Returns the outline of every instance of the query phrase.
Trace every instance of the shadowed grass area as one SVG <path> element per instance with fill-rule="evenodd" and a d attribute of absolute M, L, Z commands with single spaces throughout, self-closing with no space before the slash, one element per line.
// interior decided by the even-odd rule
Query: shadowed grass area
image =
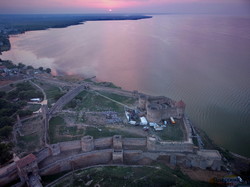
<path fill-rule="evenodd" d="M 50 142 L 51 144 L 61 142 L 75 140 L 79 139 L 83 136 L 84 132 L 84 130 L 82 129 L 76 129 L 78 128 L 74 126 L 72 127 L 67 127 L 65 122 L 63 118 L 58 116 L 52 118 L 49 123 L 49 134 Z"/>
<path fill-rule="evenodd" d="M 125 104 L 134 104 L 136 101 L 136 99 L 131 97 L 127 97 L 125 96 L 112 93 L 109 92 L 99 91 L 99 93 L 112 99 L 122 103 Z"/>
<path fill-rule="evenodd" d="M 72 108 L 78 111 L 82 110 L 85 111 L 105 111 L 110 110 L 115 111 L 121 113 L 124 111 L 122 106 L 101 96 L 96 94 L 97 93 L 84 91 L 79 94 L 64 107 L 64 109 L 71 108 Z"/>
<path fill-rule="evenodd" d="M 176 123 L 177 124 L 173 124 L 169 123 L 168 124 L 166 128 L 163 128 L 163 131 L 156 132 L 157 135 L 163 140 L 177 141 L 181 141 L 184 140 L 184 125 L 182 120 L 175 119 Z"/>
<path fill-rule="evenodd" d="M 150 167 L 146 166 L 128 167 L 130 166 L 123 167 L 117 166 L 95 167 L 94 168 L 78 170 L 73 174 L 68 175 L 59 180 L 55 186 L 59 187 L 62 186 L 73 186 L 77 187 L 84 186 L 93 186 L 98 185 L 106 187 L 111 186 L 119 186 L 132 187 L 130 186 L 139 187 L 165 187 L 169 186 L 184 187 L 198 187 L 203 186 L 205 187 L 212 186 L 211 184 L 204 182 L 199 182 L 191 180 L 188 176 L 184 175 L 180 170 L 174 170 L 167 167 L 163 165 L 154 165 Z M 48 177 L 43 177 L 44 181 L 50 181 L 45 178 L 52 178 L 52 176 L 46 176 Z"/>
<path fill-rule="evenodd" d="M 86 130 L 85 135 L 89 135 L 94 137 L 95 138 L 109 137 L 111 136 L 118 135 L 122 135 L 123 137 L 130 138 L 139 138 L 144 137 L 136 134 L 134 134 L 117 129 L 115 129 L 104 127 L 98 129 L 93 127 L 87 127 Z"/>
<path fill-rule="evenodd" d="M 22 136 L 18 137 L 18 145 L 17 143 L 18 148 L 19 148 L 23 151 L 34 151 L 37 147 L 38 149 L 40 144 L 39 140 L 39 136 L 40 137 L 38 133 L 33 133 L 35 134 L 24 136 Z"/>

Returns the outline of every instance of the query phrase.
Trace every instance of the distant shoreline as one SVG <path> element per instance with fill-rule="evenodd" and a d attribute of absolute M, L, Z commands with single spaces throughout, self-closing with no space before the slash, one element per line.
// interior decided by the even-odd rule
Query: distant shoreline
<path fill-rule="evenodd" d="M 37 15 L 0 15 L 0 56 L 4 51 L 8 51 L 12 48 L 9 39 L 10 35 L 22 34 L 28 31 L 45 30 L 51 28 L 65 28 L 70 26 L 83 24 L 84 22 L 91 21 L 105 21 L 132 20 L 136 20 L 152 18 L 152 16 L 141 15 L 137 14 L 97 14 L 69 15 Z"/>

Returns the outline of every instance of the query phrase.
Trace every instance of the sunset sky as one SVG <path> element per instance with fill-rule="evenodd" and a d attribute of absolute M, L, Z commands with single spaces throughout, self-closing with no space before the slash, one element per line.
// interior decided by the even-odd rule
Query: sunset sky
<path fill-rule="evenodd" d="M 250 0 L 0 0 L 0 13 L 4 14 L 7 13 L 98 13 L 111 12 L 122 13 L 126 12 L 131 13 L 198 13 L 226 14 L 250 14 Z"/>

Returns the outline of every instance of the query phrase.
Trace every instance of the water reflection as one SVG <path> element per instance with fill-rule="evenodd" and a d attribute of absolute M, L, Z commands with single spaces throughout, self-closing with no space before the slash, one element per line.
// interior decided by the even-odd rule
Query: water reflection
<path fill-rule="evenodd" d="M 81 74 L 87 77 L 96 76 L 99 80 L 110 81 L 126 89 L 140 91 L 156 95 L 165 95 L 177 100 L 182 99 L 187 103 L 187 110 L 195 124 L 205 130 L 216 143 L 239 153 L 250 156 L 250 150 L 238 145 L 250 144 L 250 137 L 245 133 L 250 131 L 250 89 L 249 85 L 250 53 L 250 18 L 235 18 L 203 16 L 199 17 L 191 16 L 157 16 L 152 19 L 133 21 L 120 21 L 88 22 L 83 25 L 74 26 L 63 29 L 54 29 L 42 31 L 29 32 L 23 35 L 11 38 L 12 50 L 3 54 L 3 58 L 32 65 L 49 67 L 59 72 L 65 72 L 69 74 Z"/>

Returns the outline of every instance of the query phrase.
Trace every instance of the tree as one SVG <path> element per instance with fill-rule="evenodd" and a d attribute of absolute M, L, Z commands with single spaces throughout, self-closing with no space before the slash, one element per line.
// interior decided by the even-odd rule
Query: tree
<path fill-rule="evenodd" d="M 16 112 L 20 115 L 18 116 L 22 117 L 29 116 L 33 114 L 33 112 L 29 110 L 20 110 Z"/>
<path fill-rule="evenodd" d="M 54 95 L 54 99 L 57 100 L 65 94 L 62 93 L 58 93 Z"/>
<path fill-rule="evenodd" d="M 4 127 L 0 129 L 0 136 L 6 138 L 7 138 L 11 135 L 13 128 L 10 126 L 4 126 Z"/>
<path fill-rule="evenodd" d="M 37 68 L 41 71 L 43 71 L 43 67 L 41 67 Z"/>
<path fill-rule="evenodd" d="M 0 128 L 6 126 L 12 126 L 14 121 L 12 118 L 8 117 L 4 116 L 6 117 L 0 117 Z"/>
<path fill-rule="evenodd" d="M 0 91 L 0 98 L 3 98 L 6 94 L 6 92 L 2 91 Z"/>
<path fill-rule="evenodd" d="M 26 69 L 34 69 L 34 67 L 30 65 L 26 67 L 28 68 Z"/>
<path fill-rule="evenodd" d="M 15 86 L 17 87 L 17 91 L 22 91 L 35 90 L 35 88 L 28 82 L 22 82 L 24 83 L 19 83 Z"/>
<path fill-rule="evenodd" d="M 3 164 L 10 160 L 12 158 L 12 154 L 11 152 L 12 146 L 11 144 L 1 143 L 0 144 L 0 151 L 1 149 L 0 154 L 0 164 Z"/>
<path fill-rule="evenodd" d="M 20 69 L 22 69 L 26 66 L 22 63 L 18 63 L 18 68 Z"/>
<path fill-rule="evenodd" d="M 44 70 L 48 73 L 51 73 L 51 69 L 50 68 L 46 68 L 46 70 Z"/>

